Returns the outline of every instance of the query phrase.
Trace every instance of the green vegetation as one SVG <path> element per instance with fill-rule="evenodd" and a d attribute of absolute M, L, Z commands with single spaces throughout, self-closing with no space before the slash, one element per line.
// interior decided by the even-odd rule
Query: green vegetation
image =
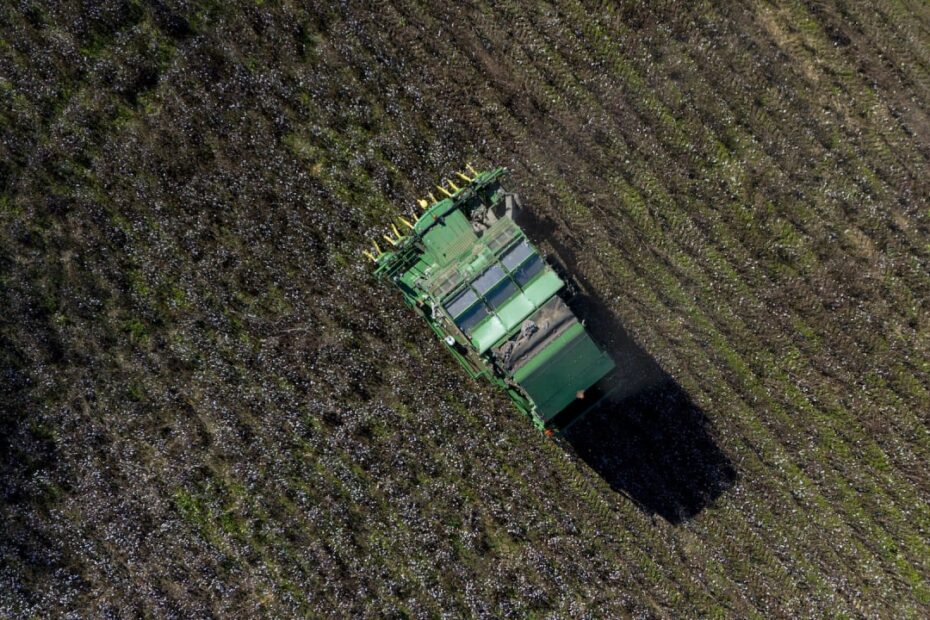
<path fill-rule="evenodd" d="M 511 617 L 926 617 L 930 612 L 930 283 L 930 6 L 915 0 L 806 2 L 568 2 L 390 3 L 343 8 L 281 0 L 255 4 L 109 2 L 8 3 L 0 7 L 0 485 L 0 617 L 112 616 Z M 508 166 L 534 220 L 527 232 L 571 268 L 589 299 L 591 332 L 612 347 L 630 382 L 625 399 L 579 429 L 569 451 L 541 436 L 494 390 L 468 379 L 393 291 L 375 282 L 361 251 L 395 213 L 464 163 Z"/>

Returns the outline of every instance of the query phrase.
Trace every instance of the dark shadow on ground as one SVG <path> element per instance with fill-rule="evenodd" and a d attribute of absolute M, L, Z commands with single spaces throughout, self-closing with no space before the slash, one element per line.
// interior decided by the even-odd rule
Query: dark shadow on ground
<path fill-rule="evenodd" d="M 597 342 L 608 349 L 617 364 L 617 371 L 606 378 L 601 387 L 612 394 L 566 431 L 564 438 L 574 452 L 617 491 L 627 496 L 647 512 L 661 516 L 674 525 L 694 517 L 734 484 L 738 474 L 730 460 L 714 441 L 712 426 L 705 413 L 661 366 L 632 340 L 604 302 L 596 296 L 581 274 L 576 253 L 557 239 L 551 221 L 529 218 L 524 211 L 519 222 L 534 240 L 547 242 L 558 254 L 550 260 L 574 281 L 579 290 L 570 303 L 576 313 L 586 321 L 590 332 Z"/>
<path fill-rule="evenodd" d="M 0 306 L 7 314 L 0 318 L 0 525 L 0 610 L 26 610 L 42 596 L 41 585 L 50 579 L 72 579 L 75 584 L 78 578 L 62 561 L 62 543 L 48 527 L 49 513 L 65 490 L 54 472 L 59 456 L 55 438 L 59 430 L 44 424 L 40 416 L 41 406 L 35 395 L 37 381 L 33 377 L 33 359 L 26 354 L 27 347 L 17 344 L 10 334 L 28 334 L 32 339 L 31 344 L 45 353 L 45 361 L 50 364 L 60 359 L 62 349 L 59 342 L 49 336 L 51 330 L 45 327 L 50 319 L 49 313 L 38 304 L 24 301 L 9 287 L 0 286 Z M 13 262 L 0 251 L 0 282 Z"/>

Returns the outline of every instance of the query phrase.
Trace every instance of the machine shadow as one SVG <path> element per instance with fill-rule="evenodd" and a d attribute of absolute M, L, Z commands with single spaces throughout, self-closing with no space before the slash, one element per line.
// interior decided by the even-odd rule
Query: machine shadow
<path fill-rule="evenodd" d="M 623 493 L 650 514 L 656 514 L 675 525 L 693 518 L 734 484 L 737 470 L 714 442 L 708 418 L 681 387 L 636 345 L 630 342 L 628 347 L 612 348 L 611 352 L 620 367 L 605 386 L 606 390 L 616 390 L 565 432 L 564 439 L 578 456 L 617 491 Z M 593 337 L 598 338 L 600 330 L 592 329 Z"/>
<path fill-rule="evenodd" d="M 521 221 L 535 238 L 545 240 L 556 252 L 555 266 L 574 282 L 579 291 L 569 303 L 579 316 L 583 317 L 592 336 L 610 352 L 618 369 L 603 380 L 601 387 L 608 395 L 586 415 L 568 428 L 562 437 L 577 455 L 617 491 L 628 497 L 648 513 L 660 516 L 673 525 L 692 519 L 736 482 L 737 472 L 730 460 L 714 441 L 711 423 L 704 412 L 677 383 L 649 354 L 636 344 L 581 274 L 576 253 L 553 235 L 552 223 L 545 220 L 529 221 Z"/>

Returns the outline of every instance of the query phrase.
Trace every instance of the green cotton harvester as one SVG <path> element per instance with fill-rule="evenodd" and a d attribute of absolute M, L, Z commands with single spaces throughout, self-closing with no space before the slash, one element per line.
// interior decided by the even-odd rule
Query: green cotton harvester
<path fill-rule="evenodd" d="M 399 219 L 385 239 L 391 246 L 384 252 L 376 242 L 373 251 L 365 254 L 377 264 L 376 274 L 397 286 L 407 304 L 420 314 L 472 378 L 485 377 L 507 393 L 520 410 L 548 435 L 562 431 L 591 406 L 591 399 L 584 400 L 587 391 L 615 368 L 614 362 L 594 341 L 566 303 L 566 282 L 557 274 L 514 221 L 514 213 L 521 203 L 517 194 L 505 192 L 500 183 L 505 167 L 479 173 L 468 165 L 468 172 L 455 173 L 462 187 L 451 181 L 437 187 L 442 199 L 419 200 L 422 215 Z"/>

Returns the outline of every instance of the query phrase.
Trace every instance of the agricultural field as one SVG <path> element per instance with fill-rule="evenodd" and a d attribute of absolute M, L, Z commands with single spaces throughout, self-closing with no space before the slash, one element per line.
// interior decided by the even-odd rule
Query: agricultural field
<path fill-rule="evenodd" d="M 0 9 L 0 617 L 169 617 L 926 618 L 930 608 L 930 6 L 922 0 L 625 2 L 350 2 L 16 1 Z M 531 237 L 576 276 L 591 331 L 614 354 L 624 379 L 616 398 L 570 430 L 563 444 L 547 439 L 486 383 L 472 382 L 389 286 L 376 282 L 362 251 L 436 182 L 466 164 L 510 167 L 509 188 L 522 192 Z"/>

